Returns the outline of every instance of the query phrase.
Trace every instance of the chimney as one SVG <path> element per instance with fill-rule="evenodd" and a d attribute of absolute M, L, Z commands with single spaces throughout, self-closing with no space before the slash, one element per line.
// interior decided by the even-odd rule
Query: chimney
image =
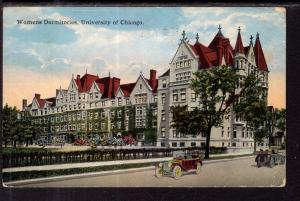
<path fill-rule="evenodd" d="M 27 99 L 22 99 L 22 110 L 25 110 L 27 106 Z"/>
<path fill-rule="evenodd" d="M 59 91 L 59 89 L 56 89 L 56 97 L 58 95 Z"/>
<path fill-rule="evenodd" d="M 77 80 L 80 80 L 80 75 L 77 75 Z"/>
<path fill-rule="evenodd" d="M 40 94 L 35 94 L 35 98 L 38 99 L 40 99 Z"/>
<path fill-rule="evenodd" d="M 113 79 L 112 83 L 113 81 L 113 87 L 112 85 L 113 89 L 112 90 L 114 94 L 112 95 L 115 95 L 117 91 L 118 87 L 119 89 L 120 83 L 120 79 L 115 77 L 111 78 Z"/>
<path fill-rule="evenodd" d="M 156 70 L 151 69 L 150 72 L 150 85 L 153 89 L 155 87 L 156 81 Z"/>

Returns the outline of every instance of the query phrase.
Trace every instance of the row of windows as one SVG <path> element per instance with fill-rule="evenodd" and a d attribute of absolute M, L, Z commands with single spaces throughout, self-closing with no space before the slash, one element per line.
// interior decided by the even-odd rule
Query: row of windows
<path fill-rule="evenodd" d="M 191 60 L 187 60 L 183 61 L 180 61 L 176 62 L 175 67 L 176 69 L 180 68 L 191 67 Z"/>
<path fill-rule="evenodd" d="M 253 136 L 253 128 L 243 127 L 241 134 L 241 137 L 244 138 L 252 138 Z M 233 138 L 237 138 L 237 134 L 236 127 L 233 127 Z M 230 127 L 228 127 L 227 130 L 227 137 L 231 136 L 230 135 Z M 224 137 L 224 127 L 220 127 L 222 128 L 221 133 L 221 137 Z"/>
<path fill-rule="evenodd" d="M 185 80 L 187 80 L 191 78 L 191 72 L 189 71 L 187 72 L 177 73 L 176 76 L 176 81 Z"/>
<path fill-rule="evenodd" d="M 179 101 L 179 94 L 180 96 L 180 100 L 182 101 L 186 101 L 186 89 L 179 89 L 181 90 L 176 89 L 174 90 L 173 91 L 173 102 L 175 102 Z"/>

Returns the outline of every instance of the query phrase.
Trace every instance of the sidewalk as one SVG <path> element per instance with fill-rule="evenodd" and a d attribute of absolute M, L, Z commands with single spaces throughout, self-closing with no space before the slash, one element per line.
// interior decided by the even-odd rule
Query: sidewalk
<path fill-rule="evenodd" d="M 96 167 L 103 166 L 118 165 L 127 164 L 148 163 L 154 163 L 158 162 L 171 160 L 173 157 L 165 157 L 163 158 L 156 158 L 142 159 L 122 160 L 109 161 L 89 162 L 77 163 L 57 164 L 50 165 L 36 166 L 17 167 L 9 168 L 5 168 L 1 171 L 4 172 L 11 172 L 30 171 L 38 171 L 53 170 L 66 169 L 79 168 Z M 230 154 L 217 154 L 209 156 L 212 158 L 215 158 L 227 156 L 229 157 L 231 156 L 235 156 L 244 155 L 248 153 L 232 153 Z"/>

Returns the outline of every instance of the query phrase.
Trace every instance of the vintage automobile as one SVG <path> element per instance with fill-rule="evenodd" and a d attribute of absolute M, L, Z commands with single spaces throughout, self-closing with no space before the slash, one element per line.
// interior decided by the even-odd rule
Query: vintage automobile
<path fill-rule="evenodd" d="M 196 174 L 200 174 L 201 170 L 201 166 L 203 165 L 202 161 L 200 158 L 200 154 L 195 152 L 191 152 L 185 153 L 182 151 L 177 151 L 173 153 L 173 160 L 164 162 L 157 163 L 156 165 L 155 174 L 158 179 L 164 175 L 172 175 L 176 179 L 180 178 L 183 172 L 191 172 L 195 170 Z"/>
<path fill-rule="evenodd" d="M 267 151 L 262 151 L 262 150 L 258 152 L 256 157 L 255 160 L 256 164 L 257 162 L 257 167 L 259 168 L 263 166 L 268 166 L 272 168 L 273 167 L 280 164 L 281 165 L 285 164 L 285 156 L 279 154 L 275 152 L 277 151 L 272 150 L 271 152 Z"/>

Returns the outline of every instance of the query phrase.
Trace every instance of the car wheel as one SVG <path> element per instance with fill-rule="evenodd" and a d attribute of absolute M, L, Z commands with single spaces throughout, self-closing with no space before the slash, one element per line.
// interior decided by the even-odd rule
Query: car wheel
<path fill-rule="evenodd" d="M 181 177 L 182 173 L 181 167 L 177 165 L 177 166 L 174 167 L 173 171 L 173 175 L 175 179 L 177 179 Z"/>
<path fill-rule="evenodd" d="M 201 170 L 201 164 L 198 162 L 196 166 L 196 173 L 197 175 L 200 174 Z"/>
<path fill-rule="evenodd" d="M 261 162 L 257 161 L 257 166 L 259 169 L 262 165 Z"/>
<path fill-rule="evenodd" d="M 157 178 L 161 178 L 163 174 L 163 170 L 162 167 L 157 167 L 156 166 L 155 175 Z"/>

